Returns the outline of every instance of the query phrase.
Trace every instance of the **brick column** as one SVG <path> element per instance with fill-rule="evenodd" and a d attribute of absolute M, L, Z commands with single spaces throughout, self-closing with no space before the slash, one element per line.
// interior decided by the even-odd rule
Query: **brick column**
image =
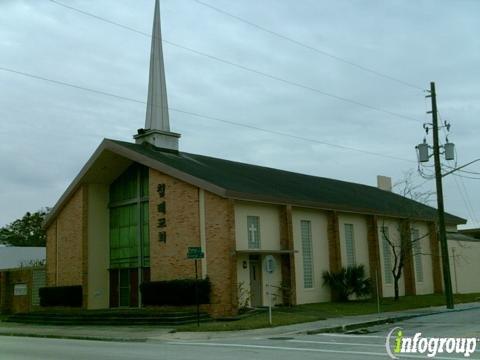
<path fill-rule="evenodd" d="M 329 266 L 330 272 L 337 272 L 342 268 L 341 259 L 340 237 L 339 234 L 339 226 L 338 215 L 336 211 L 329 211 L 327 214 L 327 221 L 328 223 L 327 228 L 328 240 L 329 262 Z M 339 297 L 335 292 L 331 291 L 331 298 L 333 301 Z"/>
<path fill-rule="evenodd" d="M 280 211 L 280 245 L 282 250 L 288 250 L 293 251 L 289 254 L 283 254 L 281 257 L 281 272 L 283 285 L 289 286 L 290 291 L 284 292 L 283 303 L 290 305 L 296 305 L 296 297 L 295 293 L 296 289 L 295 262 L 294 251 L 293 234 L 292 205 L 284 205 Z"/>
<path fill-rule="evenodd" d="M 210 315 L 214 317 L 218 317 L 235 315 L 238 311 L 237 266 L 237 261 L 235 231 L 235 223 L 234 200 L 222 198 L 209 192 L 205 192 L 206 245 L 207 249 L 207 263 L 209 276 L 212 286 L 210 310 Z"/>
<path fill-rule="evenodd" d="M 410 220 L 404 220 L 401 224 L 401 238 L 402 246 L 404 246 L 404 266 L 403 270 L 405 285 L 405 295 L 416 295 L 416 290 L 415 277 L 413 255 L 413 245 L 411 241 L 411 235 Z"/>
<path fill-rule="evenodd" d="M 88 185 L 83 185 L 82 188 L 82 245 L 82 282 L 83 300 L 82 307 L 87 310 L 88 307 L 88 289 L 89 291 L 88 282 Z"/>
<path fill-rule="evenodd" d="M 6 280 L 7 272 L 0 272 L 0 313 L 2 313 L 6 312 L 6 299 L 7 285 Z"/>
<path fill-rule="evenodd" d="M 46 247 L 46 286 L 57 286 L 57 220 L 54 220 L 49 226 L 46 232 L 47 236 Z"/>
<path fill-rule="evenodd" d="M 328 236 L 328 240 L 330 271 L 335 272 L 340 270 L 342 266 L 341 261 L 341 254 L 340 243 L 339 228 L 338 215 L 336 211 L 329 211 L 327 215 L 328 217 L 328 230 L 327 228 Z"/>
<path fill-rule="evenodd" d="M 432 222 L 433 223 L 429 223 L 430 245 L 431 250 L 432 268 L 432 272 L 434 289 L 434 293 L 439 293 L 437 294 L 443 293 L 442 278 L 440 255 L 439 242 L 436 223 Z"/>
<path fill-rule="evenodd" d="M 227 202 L 228 214 L 227 222 L 229 227 L 229 235 L 228 237 L 229 241 L 231 258 L 230 259 L 230 276 L 231 298 L 230 304 L 227 308 L 228 315 L 236 315 L 238 312 L 238 298 L 237 275 L 237 258 L 236 247 L 235 224 L 235 209 L 234 200 L 228 198 Z"/>
<path fill-rule="evenodd" d="M 13 284 L 11 280 L 12 275 L 12 271 L 6 271 L 3 273 L 4 281 L 4 291 L 5 289 L 4 298 L 4 310 L 7 314 L 12 312 L 13 302 Z"/>
<path fill-rule="evenodd" d="M 383 288 L 382 271 L 380 259 L 379 243 L 378 228 L 378 219 L 376 215 L 372 215 L 367 218 L 367 226 L 368 224 L 367 233 L 367 237 L 369 258 L 370 276 L 372 280 L 372 294 L 375 298 L 377 295 L 377 282 L 378 284 L 378 294 L 380 298 L 383 297 Z"/>

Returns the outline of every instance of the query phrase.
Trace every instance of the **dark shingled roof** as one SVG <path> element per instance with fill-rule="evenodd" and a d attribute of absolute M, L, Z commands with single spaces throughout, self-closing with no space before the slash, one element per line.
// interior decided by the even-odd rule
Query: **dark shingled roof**
<path fill-rule="evenodd" d="M 326 178 L 307 175 L 281 170 L 188 153 L 156 148 L 146 144 L 142 145 L 113 140 L 108 140 L 191 176 L 217 186 L 225 190 L 225 195 L 229 197 L 313 207 L 331 209 L 415 219 L 430 220 L 436 220 L 436 209 L 406 198 L 394 193 L 386 191 L 370 186 Z M 446 222 L 450 224 L 466 223 L 465 219 L 446 213 Z"/>

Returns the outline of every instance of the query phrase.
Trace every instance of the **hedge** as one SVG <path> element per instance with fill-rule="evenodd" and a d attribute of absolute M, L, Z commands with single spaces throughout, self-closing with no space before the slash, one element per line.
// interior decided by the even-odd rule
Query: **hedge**
<path fill-rule="evenodd" d="M 68 286 L 48 287 L 44 287 L 39 289 L 40 305 L 44 307 L 54 306 L 77 307 L 81 307 L 83 298 L 82 286 L 79 285 L 75 286 Z"/>
<path fill-rule="evenodd" d="M 192 305 L 196 304 L 195 293 L 195 279 L 178 279 L 180 280 L 162 281 L 157 281 L 145 282 L 141 284 L 140 288 L 142 296 L 142 301 L 143 305 L 159 306 L 160 305 Z M 210 299 L 211 285 L 210 280 L 207 278 L 198 280 L 198 296 L 200 304 L 210 304 Z"/>

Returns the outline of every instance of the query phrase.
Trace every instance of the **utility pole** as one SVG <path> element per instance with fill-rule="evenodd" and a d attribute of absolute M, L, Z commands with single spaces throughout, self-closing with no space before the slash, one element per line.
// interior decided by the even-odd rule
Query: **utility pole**
<path fill-rule="evenodd" d="M 446 297 L 446 305 L 448 309 L 453 309 L 454 305 L 450 270 L 448 248 L 446 234 L 444 208 L 443 193 L 442 178 L 440 158 L 440 149 L 438 131 L 439 130 L 437 114 L 437 109 L 435 83 L 431 81 L 430 86 L 430 94 L 426 97 L 431 97 L 432 111 L 431 109 L 433 130 L 433 146 L 434 164 L 436 184 L 438 215 L 438 222 L 442 259 L 445 297 Z"/>

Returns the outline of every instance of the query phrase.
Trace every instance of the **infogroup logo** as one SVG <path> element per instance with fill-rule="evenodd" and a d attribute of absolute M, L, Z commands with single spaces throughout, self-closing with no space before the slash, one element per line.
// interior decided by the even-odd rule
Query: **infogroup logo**
<path fill-rule="evenodd" d="M 385 345 L 387 353 L 392 359 L 399 359 L 400 354 L 426 354 L 427 357 L 434 358 L 437 354 L 446 353 L 450 354 L 454 353 L 459 354 L 463 354 L 464 357 L 468 358 L 476 349 L 478 338 L 463 338 L 441 337 L 422 337 L 422 333 L 418 332 L 412 337 L 404 336 L 403 332 L 401 327 L 395 327 L 387 335 Z"/>

